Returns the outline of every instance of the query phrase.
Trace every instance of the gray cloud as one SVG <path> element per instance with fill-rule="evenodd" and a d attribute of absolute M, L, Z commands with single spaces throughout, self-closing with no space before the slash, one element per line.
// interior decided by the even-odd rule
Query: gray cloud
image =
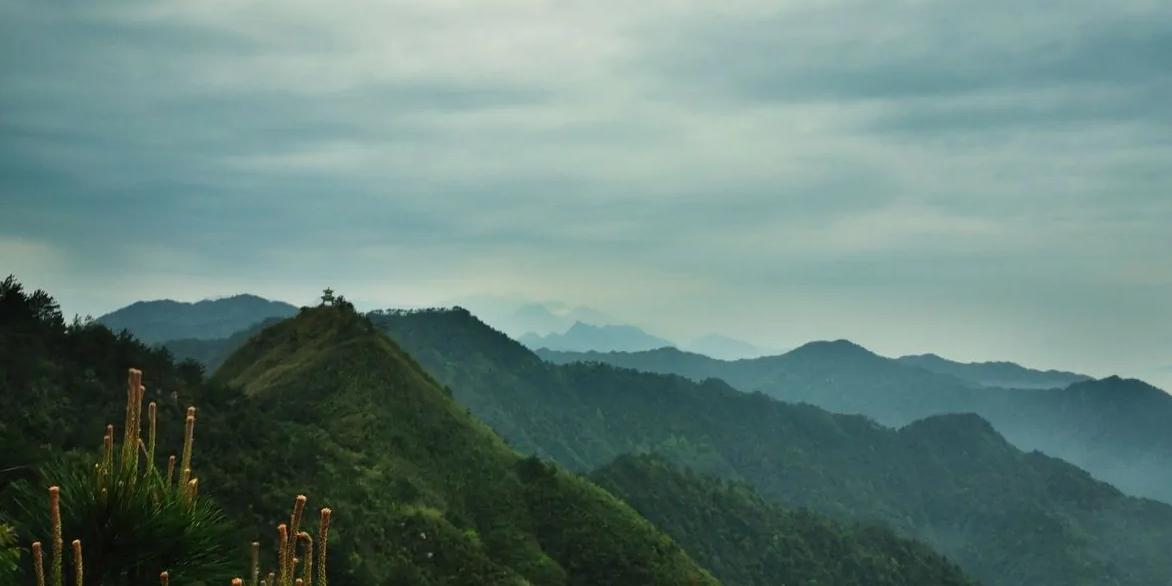
<path fill-rule="evenodd" d="M 1167 25 L 1172 9 L 1157 3 L 1132 2 L 1118 9 L 1095 3 L 1066 3 L 1058 13 L 1049 2 L 1005 2 L 936 4 L 859 1 L 823 3 L 806 7 L 781 4 L 774 10 L 693 22 L 654 36 L 659 42 L 650 62 L 665 71 L 667 81 L 726 90 L 741 97 L 761 99 L 879 99 L 947 96 L 1008 89 L 1023 93 L 1038 89 L 1109 84 L 1166 85 L 1170 78 L 1165 58 L 1172 50 L 1172 32 Z"/>
<path fill-rule="evenodd" d="M 299 302 L 325 281 L 372 305 L 425 304 L 469 296 L 515 296 L 588 305 L 678 339 L 717 330 L 781 348 L 816 337 L 852 337 L 892 353 L 930 350 L 969 358 L 1010 358 L 1099 373 L 1148 369 L 1167 363 L 1172 294 L 1170 160 L 1172 9 L 1159 2 L 1024 2 L 897 3 L 856 0 L 821 3 L 591 2 L 540 3 L 356 2 L 109 2 L 75 5 L 2 0 L 0 15 L 0 264 L 58 292 L 69 310 L 98 313 L 139 297 L 197 297 L 246 289 Z"/>

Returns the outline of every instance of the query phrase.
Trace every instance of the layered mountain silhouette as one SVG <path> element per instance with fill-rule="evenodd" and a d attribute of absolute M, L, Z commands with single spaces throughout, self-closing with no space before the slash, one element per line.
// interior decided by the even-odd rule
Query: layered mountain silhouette
<path fill-rule="evenodd" d="M 516 309 L 510 316 L 510 321 L 515 328 L 521 328 L 523 332 L 551 332 L 564 330 L 579 322 L 590 323 L 610 323 L 611 318 L 596 310 L 586 307 L 567 307 L 559 304 L 529 303 Z"/>
<path fill-rule="evenodd" d="M 1028 389 L 1063 388 L 1075 383 L 1093 380 L 1090 376 L 1065 371 L 1051 370 L 1042 371 L 1027 368 L 1015 363 L 1003 361 L 997 362 L 964 363 L 948 360 L 934 354 L 923 354 L 906 356 L 899 358 L 900 362 L 941 374 L 949 375 L 977 386 Z"/>
<path fill-rule="evenodd" d="M 580 321 L 573 324 L 566 332 L 543 335 L 529 333 L 520 338 L 521 343 L 532 349 L 544 348 L 567 351 L 603 350 L 631 351 L 673 346 L 672 342 L 645 332 L 637 327 L 628 325 L 592 325 Z"/>
<path fill-rule="evenodd" d="M 1131 453 L 1140 437 L 1166 420 L 1164 393 L 1140 382 L 1115 379 L 1081 382 L 1064 389 L 1005 389 L 987 386 L 989 378 L 929 370 L 902 360 L 886 359 L 847 341 L 811 343 L 780 356 L 728 362 L 670 348 L 636 352 L 539 352 L 552 364 L 461 310 L 379 312 L 370 316 L 377 327 L 395 339 L 460 402 L 523 453 L 537 454 L 579 471 L 591 471 L 629 453 L 655 453 L 670 463 L 745 484 L 773 506 L 804 507 L 844 522 L 884 522 L 903 535 L 925 540 L 987 584 L 1155 584 L 1172 580 L 1172 565 L 1162 553 L 1172 547 L 1172 510 L 1167 505 L 1128 497 L 1062 460 L 1017 450 L 1001 433 L 1023 447 L 1044 443 L 1086 445 L 1090 435 L 1116 438 L 1100 442 L 1101 452 L 1066 449 L 1069 459 L 1090 464 L 1100 478 L 1114 475 L 1124 484 L 1152 486 L 1148 475 L 1129 477 L 1147 456 L 1118 458 Z M 813 406 L 782 403 L 765 395 L 868 415 L 898 431 L 857 416 L 831 414 Z M 1130 432 L 1118 421 L 1147 410 Z M 936 415 L 965 411 L 982 413 L 996 424 L 975 415 Z M 663 376 L 613 365 L 682 375 Z M 702 544 L 688 543 L 689 551 L 704 552 Z M 624 497 L 638 503 L 639 493 Z"/>
<path fill-rule="evenodd" d="M 1172 427 L 1172 397 L 1142 382 L 1114 377 L 1096 381 L 1074 374 L 1033 371 L 1016 366 L 941 365 L 941 361 L 929 359 L 934 371 L 920 367 L 924 360 L 890 359 L 875 354 L 849 341 L 812 342 L 786 354 L 749 360 L 723 361 L 672 349 L 627 353 L 572 353 L 538 350 L 542 357 L 555 363 L 598 362 L 649 372 L 676 374 L 698 381 L 716 377 L 743 391 L 759 391 L 781 400 L 810 403 L 835 412 L 867 415 L 886 425 L 899 426 L 933 415 L 972 412 L 986 418 L 1014 444 L 1028 450 L 1038 450 L 1071 462 L 1130 493 L 1172 502 Z M 1081 381 L 1064 388 L 1007 389 L 986 386 L 991 371 L 1001 380 L 1006 372 L 1022 382 L 1074 379 Z"/>
<path fill-rule="evenodd" d="M 272 301 L 254 295 L 243 294 L 228 297 L 191 303 L 171 300 L 140 301 L 100 317 L 96 320 L 116 332 L 126 330 L 142 341 L 152 343 L 184 339 L 215 339 L 227 337 L 267 319 L 288 317 L 296 314 L 297 308 L 284 302 Z"/>
<path fill-rule="evenodd" d="M 744 393 L 712 377 L 699 383 L 679 376 L 651 374 L 599 363 L 550 364 L 461 309 L 372 315 L 375 324 L 394 338 L 465 405 L 521 451 L 552 458 L 573 469 L 590 471 L 628 453 L 657 453 L 675 464 L 749 484 L 771 503 L 789 507 L 806 507 L 842 520 L 887 522 L 902 534 L 925 540 L 985 583 L 998 585 L 1153 584 L 1172 581 L 1172 506 L 1129 497 L 1062 460 L 1017 449 L 978 415 L 936 415 L 893 430 L 864 417 L 833 414 L 814 406 L 780 402 L 761 393 Z M 777 375 L 813 396 L 830 389 L 852 399 L 856 380 L 882 369 L 895 369 L 908 377 L 872 388 L 875 406 L 900 389 L 905 381 L 947 379 L 957 392 L 974 390 L 963 382 L 879 357 L 847 341 L 808 345 L 782 357 L 744 362 L 746 381 Z M 664 361 L 685 360 L 697 375 L 721 361 L 694 361 L 676 349 L 646 353 Z M 919 391 L 908 393 L 906 400 L 924 398 Z"/>
<path fill-rule="evenodd" d="M 210 382 L 173 362 L 166 351 L 114 334 L 100 324 L 72 328 L 25 318 L 26 328 L 0 328 L 0 370 L 0 434 L 54 451 L 93 444 L 93 433 L 117 418 L 127 365 L 143 366 L 148 397 L 159 402 L 162 453 L 175 449 L 186 404 L 199 406 L 194 473 L 201 479 L 200 494 L 214 498 L 245 526 L 239 543 L 261 538 L 270 543 L 276 521 L 287 518 L 291 495 L 308 494 L 314 506 L 332 506 L 330 583 L 338 586 L 378 584 L 705 585 L 718 583 L 664 534 L 622 502 L 585 479 L 533 458 L 522 458 L 449 396 L 448 392 L 366 319 L 343 307 L 313 308 L 258 332 L 231 355 Z M 11 510 L 0 483 L 0 512 Z M 0 303 L 0 314 L 7 322 L 13 304 Z"/>

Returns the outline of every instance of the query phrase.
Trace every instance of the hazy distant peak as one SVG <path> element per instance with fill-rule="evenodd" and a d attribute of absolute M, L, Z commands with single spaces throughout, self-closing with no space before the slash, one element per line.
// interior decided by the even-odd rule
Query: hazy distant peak
<path fill-rule="evenodd" d="M 584 322 L 579 320 L 574 322 L 572 326 L 567 330 L 567 334 L 575 332 L 592 332 L 601 331 L 624 332 L 637 332 L 644 335 L 650 335 L 639 328 L 634 326 L 621 324 L 607 324 L 597 325 Z"/>
<path fill-rule="evenodd" d="M 138 300 L 121 309 L 134 307 L 151 306 L 186 306 L 184 307 L 215 305 L 223 305 L 235 303 L 275 303 L 282 304 L 283 302 L 270 300 L 250 293 L 239 293 L 222 296 L 205 298 L 195 301 L 183 301 L 167 298 L 151 300 Z"/>
<path fill-rule="evenodd" d="M 593 324 L 603 324 L 616 323 L 613 318 L 595 309 L 583 306 L 574 306 L 558 301 L 539 302 L 530 300 L 510 301 L 478 299 L 473 298 L 463 302 L 488 323 L 516 337 L 529 333 L 540 335 L 563 332 L 578 322 Z"/>
<path fill-rule="evenodd" d="M 629 325 L 595 325 L 577 320 L 562 334 L 539 335 L 531 332 L 520 337 L 519 341 L 531 349 L 545 348 L 550 350 L 584 352 L 589 351 L 635 351 L 648 350 L 675 345 L 670 341 L 650 334 L 637 327 Z"/>
<path fill-rule="evenodd" d="M 809 342 L 787 353 L 788 356 L 797 356 L 847 359 L 852 358 L 878 358 L 878 356 L 864 347 L 848 340 L 840 339 L 831 341 L 815 341 Z"/>
<path fill-rule="evenodd" d="M 226 297 L 189 302 L 167 299 L 136 302 L 100 317 L 96 320 L 115 331 L 127 330 L 145 342 L 152 343 L 183 339 L 208 339 L 225 338 L 267 319 L 288 317 L 297 313 L 297 308 L 285 302 L 269 300 L 252 294 L 237 294 Z"/>
<path fill-rule="evenodd" d="M 1117 375 L 1113 375 L 1101 379 L 1079 382 L 1071 385 L 1066 389 L 1068 392 L 1092 394 L 1097 396 L 1113 398 L 1140 398 L 1149 397 L 1163 399 L 1167 399 L 1167 394 L 1162 390 L 1141 380 L 1130 378 L 1124 378 Z"/>
<path fill-rule="evenodd" d="M 1093 380 L 1089 376 L 1071 372 L 1052 370 L 1046 371 L 1031 369 L 1009 361 L 997 361 L 966 363 L 950 360 L 933 353 L 904 356 L 898 359 L 901 363 L 937 373 L 952 376 L 973 386 L 1036 389 L 1045 388 L 1063 388 L 1078 382 Z"/>

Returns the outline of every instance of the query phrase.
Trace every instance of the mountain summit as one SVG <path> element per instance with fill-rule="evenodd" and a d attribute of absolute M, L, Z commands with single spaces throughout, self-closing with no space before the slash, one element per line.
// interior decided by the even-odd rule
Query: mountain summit
<path fill-rule="evenodd" d="M 298 470 L 301 489 L 328 498 L 335 510 L 353 512 L 341 529 L 348 534 L 346 559 L 357 584 L 571 584 L 664 585 L 717 583 L 664 535 L 627 506 L 589 482 L 536 459 L 520 457 L 486 426 L 476 420 L 392 341 L 347 307 L 318 307 L 263 330 L 227 359 L 215 376 L 215 382 L 242 388 L 270 424 L 265 429 L 250 430 L 233 457 L 281 462 Z"/>

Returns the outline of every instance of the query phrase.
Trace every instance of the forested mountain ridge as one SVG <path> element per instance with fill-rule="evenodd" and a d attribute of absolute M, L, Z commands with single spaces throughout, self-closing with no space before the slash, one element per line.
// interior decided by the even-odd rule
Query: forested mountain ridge
<path fill-rule="evenodd" d="M 462 309 L 374 314 L 371 321 L 391 335 L 462 402 L 522 451 L 546 455 L 576 469 L 591 470 L 625 453 L 658 452 L 673 462 L 751 484 L 768 501 L 791 507 L 808 507 L 839 519 L 888 522 L 903 534 L 926 540 L 984 583 L 999 585 L 1149 585 L 1172 581 L 1172 562 L 1165 554 L 1172 546 L 1172 506 L 1128 497 L 1067 463 L 1036 453 L 1023 453 L 1004 440 L 986 421 L 974 415 L 939 415 L 893 431 L 861 416 L 834 415 L 813 406 L 782 403 L 758 393 L 743 393 L 716 379 L 696 383 L 678 376 L 650 374 L 596 363 L 551 365 Z M 812 361 L 828 368 L 839 355 L 857 355 L 866 360 L 885 360 L 847 343 L 826 343 L 805 348 Z M 939 375 L 897 364 L 893 367 L 934 378 Z"/>
<path fill-rule="evenodd" d="M 267 319 L 291 317 L 298 309 L 288 303 L 268 300 L 251 294 L 240 294 L 224 298 L 204 300 L 192 303 L 169 300 L 140 301 L 97 318 L 98 322 L 117 332 L 126 330 L 145 343 L 158 343 L 170 340 L 225 338 Z"/>
<path fill-rule="evenodd" d="M 750 486 L 681 470 L 657 455 L 624 456 L 592 473 L 591 479 L 625 500 L 667 533 L 729 586 L 765 586 L 777 584 L 832 584 L 838 586 L 932 585 L 941 586 L 973 584 L 954 564 L 921 543 L 901 538 L 885 527 L 843 525 L 806 510 L 785 510 L 764 501 Z"/>
<path fill-rule="evenodd" d="M 863 414 L 889 426 L 900 426 L 935 414 L 974 412 L 987 419 L 1014 444 L 1026 450 L 1035 449 L 1069 461 L 1132 494 L 1172 502 L 1172 425 L 1172 396 L 1141 382 L 1111 377 L 1100 380 L 1083 380 L 1064 388 L 1007 389 L 978 385 L 975 377 L 989 374 L 984 365 L 964 365 L 941 373 L 919 367 L 917 361 L 884 358 L 848 341 L 810 343 L 784 355 L 745 360 L 723 361 L 667 348 L 648 352 L 578 353 L 537 351 L 543 358 L 561 364 L 580 361 L 605 363 L 648 372 L 676 374 L 698 381 L 716 377 L 743 391 L 759 391 L 785 401 L 811 403 L 835 412 Z M 1020 372 L 1015 377 L 1080 377 L 1069 373 Z M 929 360 L 938 370 L 941 362 Z"/>
<path fill-rule="evenodd" d="M 937 418 L 892 435 L 864 419 L 834 416 L 810 407 L 779 405 L 760 396 L 745 395 L 715 380 L 698 385 L 675 377 L 658 377 L 594 365 L 552 366 L 463 310 L 377 313 L 371 316 L 465 404 L 523 452 L 543 454 L 585 472 L 628 452 L 657 451 L 698 469 L 748 481 L 770 501 L 791 506 L 809 506 L 843 519 L 879 519 L 933 543 L 989 584 L 1145 584 L 1163 581 L 1170 571 L 1157 562 L 1166 524 L 1161 506 L 1125 498 L 1062 462 L 1016 451 L 979 419 Z M 817 366 L 810 377 L 830 373 L 844 357 L 933 380 L 948 379 L 955 388 L 968 388 L 960 381 L 891 362 L 846 341 L 810 344 L 797 354 Z M 659 357 L 668 367 L 688 366 L 696 379 L 715 374 L 727 363 L 671 349 L 635 354 Z M 738 360 L 744 380 L 757 380 L 778 373 L 777 359 Z M 989 474 L 951 469 L 965 464 L 956 454 L 980 453 L 991 446 Z M 1005 541 L 1010 534 L 1026 541 L 1011 544 Z M 973 494 L 990 496 L 985 506 Z M 903 462 L 892 469 L 891 457 Z M 870 454 L 857 448 L 871 445 Z M 943 455 L 923 458 L 942 449 Z"/>
<path fill-rule="evenodd" d="M 148 399 L 158 401 L 161 421 L 181 421 L 186 404 L 199 406 L 197 469 L 202 489 L 242 523 L 240 544 L 271 534 L 275 521 L 287 516 L 289 494 L 307 493 L 335 512 L 331 541 L 331 584 L 538 584 L 561 585 L 612 584 L 718 584 L 665 535 L 616 498 L 582 478 L 535 459 L 520 457 L 472 417 L 393 343 L 346 307 L 316 307 L 258 333 L 228 360 L 216 379 L 205 382 L 196 363 L 175 365 L 168 353 L 96 324 L 65 325 L 54 303 L 31 304 L 7 287 L 0 296 L 0 431 L 6 459 L 25 451 L 21 467 L 30 468 L 47 455 L 26 445 L 44 445 L 52 453 L 79 446 L 89 449 L 107 421 L 118 421 L 126 366 L 143 367 Z M 174 450 L 183 426 L 162 425 L 160 451 Z M 0 518 L 16 513 L 4 498 L 5 476 L 0 476 Z"/>
<path fill-rule="evenodd" d="M 311 309 L 260 332 L 223 364 L 213 379 L 240 388 L 264 407 L 267 416 L 308 428 L 297 435 L 326 445 L 336 465 L 311 478 L 315 494 L 350 493 L 350 509 L 361 510 L 370 534 L 356 537 L 360 543 L 375 543 L 389 529 L 408 523 L 432 536 L 426 544 L 406 538 L 400 558 L 368 560 L 371 576 L 383 576 L 372 583 L 442 583 L 446 572 L 462 567 L 461 583 L 513 583 L 523 580 L 536 584 L 715 584 L 652 525 L 588 482 L 537 461 L 521 459 L 495 435 L 449 398 L 446 392 L 405 353 L 361 317 L 335 307 Z M 445 568 L 427 566 L 428 552 L 438 557 L 465 556 L 463 561 Z"/>
<path fill-rule="evenodd" d="M 843 559 L 849 558 L 855 572 L 888 572 L 891 579 L 880 584 L 926 585 L 912 569 L 958 580 L 941 582 L 941 584 L 965 584 L 959 572 L 936 554 L 928 551 L 926 547 L 908 544 L 898 539 L 890 542 L 884 538 L 865 541 L 855 539 L 850 532 L 840 531 L 827 520 L 810 515 L 802 518 L 802 523 L 771 526 L 775 530 L 784 530 L 784 533 L 771 533 L 769 537 L 782 539 L 785 545 L 801 543 L 818 549 L 809 553 L 797 574 L 782 572 L 782 578 L 798 575 L 809 577 L 840 577 L 847 574 Z M 468 342 L 496 352 L 488 352 L 489 364 L 508 363 L 519 373 L 527 373 L 531 367 L 544 371 L 549 366 L 519 345 L 497 346 L 494 342 L 498 334 L 487 328 L 465 328 L 460 325 L 471 317 L 467 312 L 438 312 L 430 314 L 436 320 L 452 320 L 445 331 L 462 332 L 469 336 Z M 757 568 L 754 575 L 765 584 L 775 584 L 777 567 L 765 564 L 765 552 L 744 551 L 741 555 L 741 564 Z M 218 379 L 238 378 L 236 362 L 251 364 L 264 362 L 245 347 L 217 374 Z M 267 346 L 265 340 L 271 331 L 249 336 L 236 336 L 237 339 L 253 338 L 249 346 Z M 896 572 L 885 562 L 891 556 L 912 565 Z M 799 530 L 825 540 L 807 544 Z M 266 392 L 251 384 L 244 385 L 252 394 L 262 394 Z M 469 354 L 465 360 L 476 361 L 479 357 Z M 798 559 L 786 552 L 784 560 Z M 841 584 L 834 580 L 817 584 Z M 874 536 L 883 536 L 883 532 L 876 530 Z M 297 348 L 288 347 L 289 352 L 297 352 Z M 729 541 L 734 546 L 741 541 Z M 725 389 L 730 393 L 738 394 L 734 390 Z M 761 557 L 761 564 L 753 560 Z M 489 404 L 482 400 L 477 404 Z M 573 421 L 562 421 L 571 425 Z M 881 552 L 883 556 L 874 559 Z M 771 560 L 778 561 L 776 555 Z"/>
<path fill-rule="evenodd" d="M 962 363 L 946 359 L 934 354 L 900 356 L 897 361 L 930 371 L 955 377 L 979 387 L 991 387 L 1025 389 L 1039 389 L 1064 388 L 1072 384 L 1094 380 L 1089 376 L 1066 371 L 1052 370 L 1043 371 L 1027 368 L 1015 363 L 1006 361 L 994 362 Z"/>

